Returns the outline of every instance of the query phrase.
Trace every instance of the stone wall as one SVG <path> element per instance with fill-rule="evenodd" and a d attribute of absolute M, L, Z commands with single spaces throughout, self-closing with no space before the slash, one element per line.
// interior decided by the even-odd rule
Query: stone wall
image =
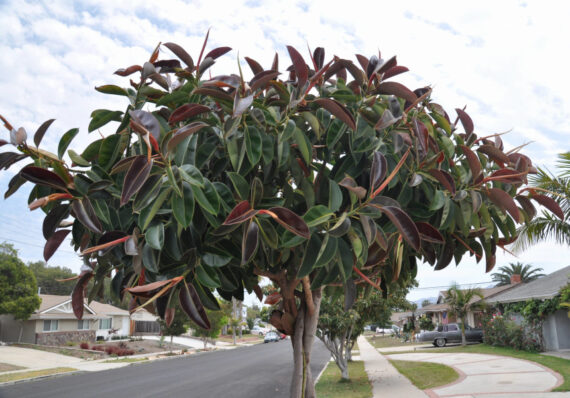
<path fill-rule="evenodd" d="M 96 334 L 94 330 L 81 330 L 79 331 L 64 331 L 56 332 L 40 333 L 36 333 L 36 344 L 42 345 L 57 346 L 65 345 L 68 342 L 95 342 Z"/>

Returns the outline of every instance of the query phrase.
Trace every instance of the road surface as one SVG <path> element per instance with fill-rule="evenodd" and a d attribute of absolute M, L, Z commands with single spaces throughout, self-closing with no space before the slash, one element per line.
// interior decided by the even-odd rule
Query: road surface
<path fill-rule="evenodd" d="M 237 398 L 288 397 L 292 370 L 292 351 L 290 339 L 275 343 L 261 344 L 255 346 L 204 353 L 178 358 L 139 364 L 107 371 L 66 375 L 35 381 L 0 387 L 0 398 L 80 398 L 162 397 L 183 398 L 204 397 Z M 319 340 L 315 339 L 312 357 L 312 371 L 315 378 L 330 358 L 329 352 Z"/>

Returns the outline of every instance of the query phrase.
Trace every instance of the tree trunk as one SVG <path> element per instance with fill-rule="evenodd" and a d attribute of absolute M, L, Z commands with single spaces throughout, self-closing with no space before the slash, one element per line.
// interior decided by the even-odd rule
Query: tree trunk
<path fill-rule="evenodd" d="M 236 322 L 232 322 L 232 329 L 233 345 L 236 345 Z M 235 319 L 236 319 L 236 299 L 234 298 L 232 298 L 232 318 Z"/>
<path fill-rule="evenodd" d="M 321 298 L 321 288 L 312 292 L 312 296 L 314 307 L 314 312 L 309 314 L 304 302 L 297 314 L 295 321 L 295 331 L 291 340 L 293 348 L 294 368 L 291 384 L 290 398 L 316 398 L 313 378 L 310 366 L 311 351 L 314 340 L 318 320 Z"/>
<path fill-rule="evenodd" d="M 22 342 L 21 341 L 22 336 L 23 332 L 23 321 L 20 321 L 20 330 L 18 339 L 18 343 Z"/>
<path fill-rule="evenodd" d="M 171 336 L 170 343 L 170 351 L 172 354 L 173 348 L 173 337 L 171 334 L 170 338 Z"/>
<path fill-rule="evenodd" d="M 243 312 L 242 310 L 243 306 L 243 302 L 241 301 L 239 301 L 238 307 L 239 315 L 238 320 L 239 318 L 239 337 L 241 340 L 243 336 L 242 333 L 242 326 L 243 320 L 242 316 Z"/>
<path fill-rule="evenodd" d="M 461 328 L 462 346 L 466 346 L 465 326 L 464 321 L 464 317 L 461 317 L 460 320 L 461 324 Z"/>

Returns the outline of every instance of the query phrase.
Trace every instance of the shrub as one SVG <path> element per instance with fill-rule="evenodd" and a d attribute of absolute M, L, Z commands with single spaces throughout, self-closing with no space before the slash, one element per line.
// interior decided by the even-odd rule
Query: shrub
<path fill-rule="evenodd" d="M 124 340 L 129 339 L 129 336 L 123 335 L 113 335 L 112 337 L 111 335 L 111 340 Z"/>
<path fill-rule="evenodd" d="M 80 344 L 80 348 L 85 350 L 89 349 L 89 344 L 86 342 L 81 342 Z"/>
<path fill-rule="evenodd" d="M 91 350 L 99 351 L 104 352 L 105 350 L 105 346 L 99 345 L 93 345 L 91 348 Z"/>
<path fill-rule="evenodd" d="M 519 350 L 534 352 L 541 351 L 541 345 L 539 339 L 533 329 L 529 325 L 525 324 L 520 325 L 513 321 L 502 316 L 498 316 L 488 319 L 483 323 L 484 335 L 484 342 L 490 345 L 497 346 L 510 347 Z"/>
<path fill-rule="evenodd" d="M 419 325 L 420 329 L 429 331 L 433 330 L 435 326 L 430 318 L 424 315 L 425 316 L 420 317 L 419 321 Z"/>

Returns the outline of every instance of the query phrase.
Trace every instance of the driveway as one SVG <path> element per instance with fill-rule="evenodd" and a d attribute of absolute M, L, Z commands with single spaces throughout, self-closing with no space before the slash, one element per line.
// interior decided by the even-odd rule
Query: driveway
<path fill-rule="evenodd" d="M 60 367 L 73 367 L 79 363 L 83 362 L 83 360 L 79 358 L 33 349 L 9 346 L 0 346 L 0 362 L 7 363 L 11 365 L 19 366 L 31 369 L 38 369 Z"/>
<path fill-rule="evenodd" d="M 387 358 L 395 360 L 434 362 L 449 366 L 455 369 L 460 376 L 458 380 L 450 384 L 425 391 L 431 398 L 448 397 L 462 398 L 525 397 L 570 397 L 570 392 L 558 393 L 547 393 L 552 389 L 562 384 L 563 380 L 561 376 L 549 369 L 533 362 L 509 357 L 480 354 L 460 353 L 409 353 L 388 355 Z"/>

